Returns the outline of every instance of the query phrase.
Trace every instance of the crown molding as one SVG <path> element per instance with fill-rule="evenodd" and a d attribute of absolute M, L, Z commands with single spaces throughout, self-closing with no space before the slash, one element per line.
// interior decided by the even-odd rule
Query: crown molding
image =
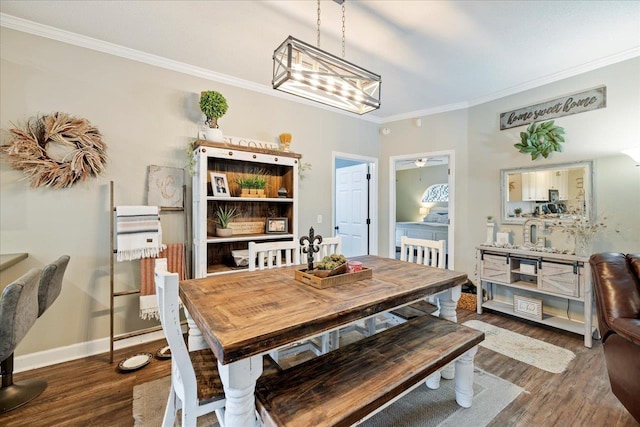
<path fill-rule="evenodd" d="M 556 73 L 497 92 L 469 101 L 469 107 L 480 105 L 489 102 L 539 87 L 588 72 L 640 56 L 640 46 L 612 55 L 602 58 Z"/>
<path fill-rule="evenodd" d="M 392 116 L 389 116 L 382 119 L 382 123 L 386 123 L 415 118 L 438 114 L 453 111 L 469 108 L 468 102 L 464 101 L 462 102 L 427 109 L 410 112 Z"/>

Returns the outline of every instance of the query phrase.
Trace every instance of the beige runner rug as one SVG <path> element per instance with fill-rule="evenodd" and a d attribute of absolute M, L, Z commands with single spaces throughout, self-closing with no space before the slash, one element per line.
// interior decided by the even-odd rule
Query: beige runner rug
<path fill-rule="evenodd" d="M 481 427 L 485 426 L 519 395 L 523 389 L 507 381 L 476 368 L 474 378 L 474 396 L 472 408 L 460 408 L 455 401 L 454 380 L 442 380 L 439 390 L 431 390 L 423 385 L 417 388 L 381 412 L 360 424 L 365 427 L 455 427 L 466 426 Z M 156 427 L 161 425 L 170 385 L 170 376 L 134 387 L 133 415 L 136 427 Z M 219 426 L 214 413 L 198 418 L 198 426 Z"/>
<path fill-rule="evenodd" d="M 536 367 L 543 370 L 554 373 L 561 373 L 566 369 L 571 361 L 575 358 L 575 354 L 569 350 L 498 327 L 476 320 L 470 320 L 462 324 L 485 333 L 485 340 L 480 343 L 481 346 L 509 357 Z"/>

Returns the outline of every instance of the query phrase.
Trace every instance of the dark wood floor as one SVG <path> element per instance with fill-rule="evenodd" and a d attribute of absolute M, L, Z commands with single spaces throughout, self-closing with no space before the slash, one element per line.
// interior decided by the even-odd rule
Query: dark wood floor
<path fill-rule="evenodd" d="M 563 347 L 574 352 L 576 356 L 565 373 L 553 374 L 480 347 L 476 359 L 477 366 L 525 389 L 523 393 L 494 419 L 490 426 L 619 426 L 634 426 L 638 425 L 611 393 L 600 342 L 596 340 L 593 349 L 584 348 L 582 337 L 503 316 L 488 314 L 479 315 L 465 310 L 458 310 L 459 322 L 476 319 Z M 135 386 L 170 374 L 170 361 L 154 359 L 149 365 L 139 371 L 123 374 L 116 369 L 117 362 L 110 365 L 105 354 L 14 375 L 16 381 L 29 378 L 45 378 L 50 385 L 40 397 L 25 406 L 0 416 L 0 426 L 132 426 L 132 393 Z M 163 343 L 156 342 L 116 352 L 116 361 L 139 351 L 155 352 Z"/>

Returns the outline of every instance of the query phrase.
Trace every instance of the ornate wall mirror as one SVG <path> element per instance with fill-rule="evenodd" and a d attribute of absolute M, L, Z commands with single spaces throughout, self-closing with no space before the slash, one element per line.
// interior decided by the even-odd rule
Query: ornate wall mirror
<path fill-rule="evenodd" d="M 537 219 L 546 221 L 571 220 L 575 215 L 586 216 L 589 220 L 593 220 L 593 176 L 594 172 L 593 161 L 549 165 L 527 168 L 501 170 L 501 222 L 507 224 L 522 224 L 531 219 Z"/>

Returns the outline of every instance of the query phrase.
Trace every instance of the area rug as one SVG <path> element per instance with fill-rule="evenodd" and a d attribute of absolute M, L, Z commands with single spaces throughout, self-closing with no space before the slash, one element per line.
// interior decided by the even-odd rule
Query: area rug
<path fill-rule="evenodd" d="M 543 370 L 554 373 L 560 373 L 564 371 L 575 357 L 574 353 L 566 349 L 498 327 L 476 320 L 470 320 L 462 324 L 485 333 L 485 340 L 479 345 L 509 357 L 536 367 Z"/>
<path fill-rule="evenodd" d="M 476 368 L 474 378 L 474 396 L 472 408 L 460 408 L 455 401 L 454 380 L 442 380 L 439 390 L 430 390 L 423 384 L 384 410 L 361 424 L 366 427 L 448 427 L 470 426 L 484 427 L 521 393 L 523 389 L 498 377 Z M 156 427 L 161 425 L 170 383 L 170 377 L 166 377 L 134 387 L 133 415 L 136 427 Z M 198 418 L 198 426 L 218 426 L 216 415 L 211 414 Z"/>

